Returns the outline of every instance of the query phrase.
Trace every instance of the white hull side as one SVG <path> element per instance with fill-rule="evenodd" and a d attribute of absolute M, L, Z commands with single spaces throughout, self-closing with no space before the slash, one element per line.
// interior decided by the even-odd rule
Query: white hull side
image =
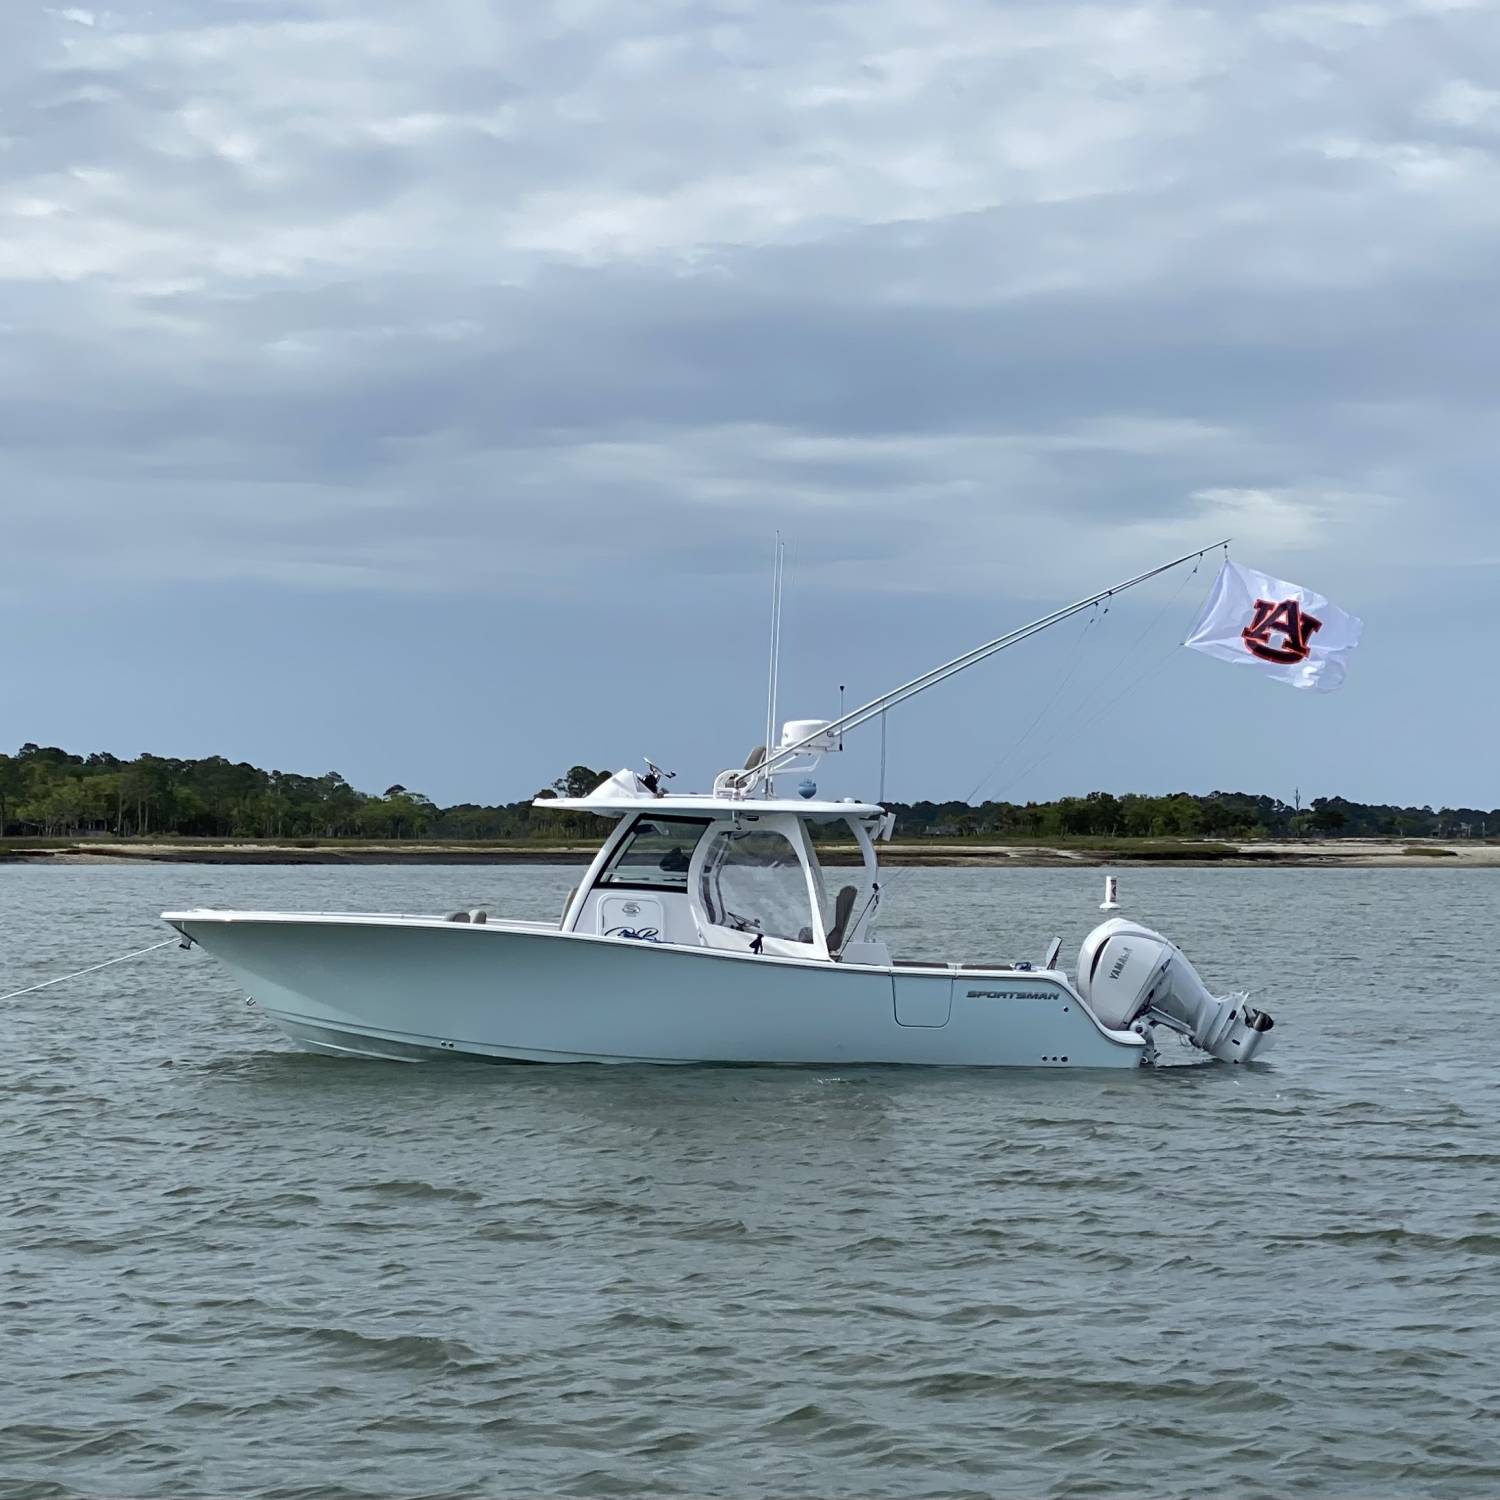
<path fill-rule="evenodd" d="M 301 1044 L 320 1051 L 416 1060 L 455 1053 L 528 1061 L 1136 1067 L 1146 1051 L 1140 1037 L 1102 1029 L 1061 977 L 1037 973 L 891 969 L 803 962 L 544 931 L 414 920 L 179 913 L 167 918 L 227 966 L 258 1007 Z"/>

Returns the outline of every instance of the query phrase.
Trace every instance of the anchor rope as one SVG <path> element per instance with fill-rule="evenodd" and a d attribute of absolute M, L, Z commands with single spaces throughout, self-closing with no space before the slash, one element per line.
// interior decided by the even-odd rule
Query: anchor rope
<path fill-rule="evenodd" d="M 181 943 L 182 939 L 174 936 L 145 948 L 110 959 L 12 992 L 0 997 L 0 1004 L 35 992 L 153 952 L 170 945 Z"/>

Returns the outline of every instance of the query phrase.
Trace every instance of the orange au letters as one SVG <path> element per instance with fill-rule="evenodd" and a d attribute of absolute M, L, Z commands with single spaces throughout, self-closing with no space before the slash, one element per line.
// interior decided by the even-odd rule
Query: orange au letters
<path fill-rule="evenodd" d="M 1255 600 L 1253 621 L 1241 631 L 1246 648 L 1260 659 L 1287 666 L 1305 660 L 1309 655 L 1311 637 L 1322 628 L 1322 621 L 1303 611 L 1296 599 L 1274 601 L 1259 598 Z M 1282 636 L 1282 645 L 1272 645 L 1272 639 L 1276 635 Z"/>

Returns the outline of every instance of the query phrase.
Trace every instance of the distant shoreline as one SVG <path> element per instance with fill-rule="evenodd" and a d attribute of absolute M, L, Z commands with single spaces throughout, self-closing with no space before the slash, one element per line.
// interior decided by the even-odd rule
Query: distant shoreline
<path fill-rule="evenodd" d="M 1151 838 L 1040 844 L 997 843 L 977 840 L 897 840 L 880 848 L 881 863 L 885 866 L 1055 868 L 1123 865 L 1342 868 L 1422 867 L 1445 868 L 1500 868 L 1500 843 L 1468 841 L 1352 839 L 1246 842 Z M 124 842 L 89 840 L 8 840 L 0 845 L 0 862 L 45 865 L 160 863 L 239 865 L 357 865 L 446 864 L 461 865 L 588 864 L 598 848 L 596 843 L 486 843 L 350 841 L 311 844 L 268 841 L 150 840 Z M 824 864 L 839 866 L 859 863 L 856 849 L 851 845 L 819 848 Z"/>

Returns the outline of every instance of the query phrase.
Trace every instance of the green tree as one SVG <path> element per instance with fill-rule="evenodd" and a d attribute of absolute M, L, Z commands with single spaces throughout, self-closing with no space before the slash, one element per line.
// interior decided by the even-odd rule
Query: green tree
<path fill-rule="evenodd" d="M 24 795 L 25 785 L 23 767 L 18 759 L 9 755 L 0 754 L 0 837 L 3 837 L 15 811 L 17 802 Z"/>
<path fill-rule="evenodd" d="M 430 800 L 420 794 L 409 793 L 403 789 L 399 793 L 370 801 L 360 811 L 360 822 L 364 832 L 375 837 L 401 839 L 420 837 L 426 832 L 433 820 L 436 810 Z"/>
<path fill-rule="evenodd" d="M 1335 802 L 1324 799 L 1317 799 L 1314 803 L 1310 822 L 1313 829 L 1320 834 L 1335 835 L 1343 831 L 1347 821 L 1347 816 L 1343 808 Z"/>
<path fill-rule="evenodd" d="M 586 796 L 608 778 L 611 773 L 598 771 L 580 764 L 572 767 L 566 774 L 552 783 L 552 787 L 559 796 L 576 799 Z"/>

